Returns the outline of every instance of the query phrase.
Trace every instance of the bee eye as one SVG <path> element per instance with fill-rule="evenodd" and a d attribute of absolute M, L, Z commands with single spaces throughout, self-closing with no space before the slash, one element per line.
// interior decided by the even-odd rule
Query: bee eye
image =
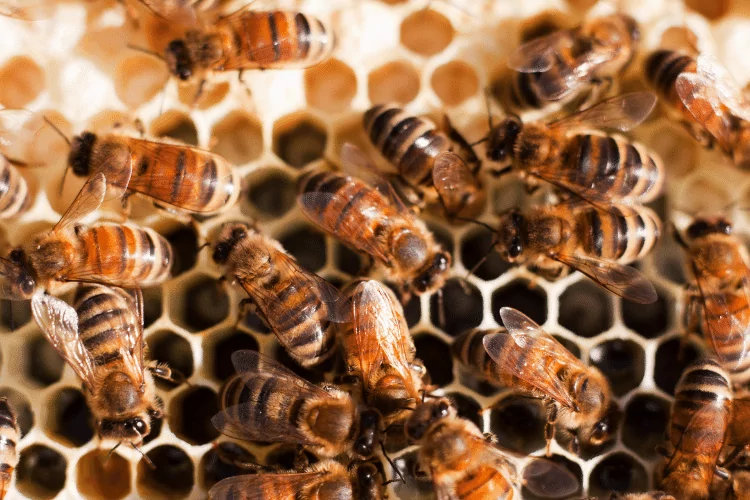
<path fill-rule="evenodd" d="M 607 423 L 603 421 L 601 421 L 596 424 L 594 429 L 593 436 L 596 439 L 603 439 L 606 435 L 608 433 L 609 427 Z"/>
<path fill-rule="evenodd" d="M 508 249 L 508 255 L 512 258 L 516 258 L 520 256 L 523 252 L 523 248 L 519 239 L 518 238 L 514 238 L 511 243 Z"/>
<path fill-rule="evenodd" d="M 354 451 L 358 454 L 367 457 L 373 454 L 373 445 L 372 440 L 368 437 L 364 436 L 357 439 L 354 444 Z"/>
<path fill-rule="evenodd" d="M 213 260 L 218 263 L 223 263 L 227 260 L 229 251 L 229 247 L 230 246 L 223 242 L 217 244 L 214 251 L 213 256 Z"/>
<path fill-rule="evenodd" d="M 232 235 L 232 239 L 237 240 L 243 239 L 245 237 L 246 233 L 245 229 L 239 228 L 233 230 Z"/>
<path fill-rule="evenodd" d="M 364 486 L 368 487 L 372 486 L 375 482 L 377 471 L 374 466 L 361 466 L 357 472 L 359 483 Z"/>

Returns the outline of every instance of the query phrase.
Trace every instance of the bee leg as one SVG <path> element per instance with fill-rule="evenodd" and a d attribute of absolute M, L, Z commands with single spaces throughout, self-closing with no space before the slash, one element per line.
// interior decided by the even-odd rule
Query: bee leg
<path fill-rule="evenodd" d="M 195 220 L 191 216 L 177 210 L 166 205 L 164 205 L 158 202 L 154 202 L 153 205 L 158 209 L 166 212 L 176 219 L 181 223 L 185 225 L 195 225 Z M 194 229 L 198 229 L 195 226 Z"/>
<path fill-rule="evenodd" d="M 555 436 L 556 426 L 558 414 L 557 410 L 557 406 L 551 402 L 547 402 L 547 420 L 544 431 L 546 443 L 546 455 L 549 456 L 551 455 L 551 443 Z"/>
<path fill-rule="evenodd" d="M 498 444 L 498 440 L 495 434 L 491 432 L 486 432 L 482 435 L 484 435 L 484 439 L 489 443 L 493 444 L 494 445 Z"/>
<path fill-rule="evenodd" d="M 205 89 L 206 79 L 204 76 L 199 83 L 198 88 L 195 95 L 193 100 L 192 107 L 194 108 L 196 107 L 198 102 L 204 91 Z"/>
<path fill-rule="evenodd" d="M 298 470 L 305 469 L 309 466 L 310 462 L 308 457 L 305 452 L 304 448 L 299 447 L 294 460 L 294 467 Z"/>
<path fill-rule="evenodd" d="M 152 375 L 175 384 L 180 385 L 185 384 L 189 386 L 191 385 L 183 373 L 177 370 L 172 369 L 165 365 L 153 363 L 146 368 L 152 373 Z"/>
<path fill-rule="evenodd" d="M 721 466 L 717 465 L 717 469 L 725 469 L 729 467 L 738 459 L 742 452 L 750 451 L 750 444 L 742 446 L 735 446 L 731 453 L 721 462 Z"/>
<path fill-rule="evenodd" d="M 274 471 L 274 468 L 258 464 L 244 460 L 238 458 L 233 454 L 222 448 L 217 443 L 213 443 L 213 448 L 219 460 L 227 464 L 232 465 L 241 469 L 250 470 L 254 470 L 260 472 L 269 472 Z"/>
<path fill-rule="evenodd" d="M 239 306 L 239 310 L 238 319 L 235 325 L 235 329 L 239 324 L 248 314 L 252 314 L 258 317 L 270 331 L 271 329 L 270 324 L 268 320 L 252 298 L 245 298 L 240 301 Z"/>
<path fill-rule="evenodd" d="M 245 80 L 243 78 L 245 69 L 240 69 L 238 72 L 238 80 L 241 85 L 245 88 L 246 93 L 251 97 L 252 93 L 249 86 Z"/>
<path fill-rule="evenodd" d="M 371 270 L 374 265 L 374 261 L 373 257 L 369 255 L 365 255 L 362 261 L 361 260 L 360 268 L 357 273 L 358 276 L 368 276 Z"/>

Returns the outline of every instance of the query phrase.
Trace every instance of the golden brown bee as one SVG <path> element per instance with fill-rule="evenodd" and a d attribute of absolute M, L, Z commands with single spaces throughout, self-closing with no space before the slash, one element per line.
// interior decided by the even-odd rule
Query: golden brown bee
<path fill-rule="evenodd" d="M 719 456 L 725 441 L 725 436 L 730 417 L 732 401 L 732 392 L 728 376 L 714 360 L 701 360 L 688 367 L 678 382 L 668 434 L 669 438 L 667 454 L 668 458 L 662 474 L 661 488 L 667 493 L 673 495 L 681 500 L 707 500 Z"/>
<path fill-rule="evenodd" d="M 330 385 L 320 387 L 309 383 L 276 362 L 254 351 L 244 350 L 233 352 L 232 361 L 238 373 L 236 379 L 228 384 L 222 396 L 223 411 L 213 417 L 212 422 L 220 432 L 234 438 L 252 441 L 274 442 L 298 445 L 322 458 L 332 458 L 343 454 L 356 459 L 366 459 L 371 457 L 380 441 L 381 419 L 377 411 L 359 405 L 350 394 Z"/>
<path fill-rule="evenodd" d="M 4 156 L 0 155 L 0 219 L 9 219 L 20 215 L 30 208 L 33 202 L 30 191 L 25 179 L 20 174 L 14 164 Z"/>
<path fill-rule="evenodd" d="M 630 204 L 642 204 L 652 201 L 662 193 L 664 186 L 664 169 L 659 159 L 643 146 L 622 137 L 588 132 L 610 129 L 625 131 L 632 129 L 646 118 L 656 102 L 655 96 L 648 92 L 633 92 L 609 99 L 577 113 L 551 123 L 523 123 L 517 118 L 508 118 L 496 127 L 490 121 L 490 132 L 487 138 L 487 156 L 490 160 L 501 163 L 511 160 L 513 165 L 503 170 L 517 170 L 522 176 L 542 180 L 600 207 L 606 209 L 614 202 Z"/>
<path fill-rule="evenodd" d="M 392 192 L 374 188 L 355 177 L 332 172 L 314 171 L 300 179 L 298 201 L 304 214 L 313 222 L 330 235 L 338 238 L 351 247 L 370 256 L 383 266 L 388 279 L 398 284 L 405 300 L 412 292 L 419 294 L 439 290 L 444 285 L 451 261 L 450 254 L 442 249 L 436 242 L 431 232 L 403 206 Z"/>
<path fill-rule="evenodd" d="M 639 493 L 621 494 L 613 493 L 609 500 L 677 500 L 673 496 L 660 491 L 653 491 L 655 492 L 643 493 Z"/>
<path fill-rule="evenodd" d="M 15 412 L 5 397 L 0 398 L 0 500 L 4 498 L 10 486 L 13 472 L 18 463 L 18 458 L 16 448 L 18 442 L 21 436 L 18 425 Z"/>
<path fill-rule="evenodd" d="M 224 479 L 213 486 L 208 495 L 213 500 L 294 500 L 300 498 L 308 500 L 350 499 L 379 500 L 384 497 L 383 487 L 378 479 L 379 473 L 375 465 L 367 462 L 355 464 L 348 468 L 333 460 L 324 460 L 313 465 L 300 472 L 291 471 L 280 473 L 268 473 L 237 476 Z"/>
<path fill-rule="evenodd" d="M 449 217 L 461 214 L 468 217 L 476 215 L 481 209 L 485 200 L 485 193 L 477 178 L 461 157 L 451 152 L 461 150 L 472 165 L 480 166 L 471 146 L 448 124 L 450 136 L 439 130 L 433 122 L 426 118 L 411 115 L 393 104 L 380 104 L 369 109 L 363 116 L 363 125 L 372 143 L 397 170 L 400 176 L 411 186 L 420 188 L 429 201 L 433 201 L 429 189 L 434 187 Z"/>
<path fill-rule="evenodd" d="M 420 400 L 425 369 L 421 361 L 415 359 L 416 350 L 405 319 L 402 307 L 394 295 L 388 288 L 374 280 L 363 280 L 351 284 L 346 291 L 352 307 L 352 322 L 340 326 L 340 337 L 348 373 L 355 375 L 362 380 L 366 402 L 380 411 L 387 423 L 399 419 L 409 408 L 413 408 Z"/>
<path fill-rule="evenodd" d="M 585 365 L 556 340 L 528 317 L 515 309 L 502 307 L 500 314 L 506 329 L 482 330 L 476 329 L 465 332 L 458 337 L 452 348 L 454 353 L 464 365 L 490 382 L 541 398 L 547 403 L 548 412 L 545 432 L 548 446 L 555 435 L 561 444 L 574 453 L 579 453 L 582 449 L 600 447 L 614 436 L 616 423 L 614 418 L 615 410 L 609 383 L 597 368 Z"/>
<path fill-rule="evenodd" d="M 327 359 L 335 352 L 336 334 L 332 322 L 346 322 L 350 320 L 349 306 L 344 296 L 333 286 L 315 274 L 307 271 L 285 252 L 278 242 L 261 234 L 246 222 L 228 222 L 223 225 L 218 236 L 212 246 L 214 263 L 224 266 L 226 279 L 238 282 L 245 289 L 255 307 L 255 311 L 275 334 L 292 358 L 303 366 L 310 367 Z"/>
<path fill-rule="evenodd" d="M 574 29 L 559 30 L 523 44 L 509 57 L 508 66 L 519 73 L 514 76 L 509 89 L 510 105 L 517 110 L 532 108 L 540 109 L 552 102 L 580 95 L 584 91 L 595 86 L 600 93 L 605 82 L 608 88 L 613 79 L 622 73 L 634 57 L 640 36 L 637 22 L 628 15 L 620 13 L 592 19 Z"/>
<path fill-rule="evenodd" d="M 637 205 L 629 206 L 611 205 L 608 213 L 591 205 L 561 205 L 534 207 L 524 214 L 515 208 L 502 215 L 498 227 L 495 248 L 503 259 L 512 263 L 525 264 L 532 270 L 549 280 L 557 279 L 571 269 L 578 270 L 604 288 L 628 300 L 640 303 L 653 303 L 657 298 L 656 291 L 651 283 L 637 270 L 626 265 L 643 257 L 652 249 L 660 234 L 661 224 L 657 215 L 648 208 Z"/>
<path fill-rule="evenodd" d="M 677 241 L 685 248 L 688 264 L 693 280 L 689 283 L 683 298 L 687 315 L 687 332 L 700 331 L 708 345 L 735 385 L 741 385 L 750 380 L 750 334 L 748 330 L 750 323 L 750 269 L 747 265 L 747 250 L 739 238 L 733 235 L 731 225 L 724 217 L 698 218 L 686 229 L 684 236 L 675 234 Z"/>
<path fill-rule="evenodd" d="M 132 297 L 120 289 L 101 286 L 94 286 L 84 290 L 77 301 L 75 309 L 59 299 L 49 295 L 37 294 L 32 298 L 32 311 L 38 324 L 52 345 L 83 382 L 84 393 L 100 439 L 129 445 L 138 451 L 144 439 L 150 432 L 153 421 L 162 417 L 162 403 L 156 395 L 153 375 L 170 379 L 171 373 L 168 367 L 144 360 L 145 341 L 143 337 L 143 302 L 139 291 Z"/>

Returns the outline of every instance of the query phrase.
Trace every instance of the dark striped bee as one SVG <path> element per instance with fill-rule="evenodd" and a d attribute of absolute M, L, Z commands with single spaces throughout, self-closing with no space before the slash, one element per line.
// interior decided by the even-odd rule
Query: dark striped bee
<path fill-rule="evenodd" d="M 453 352 L 463 365 L 490 382 L 538 397 L 547 402 L 548 422 L 545 431 L 548 447 L 553 437 L 575 454 L 583 449 L 600 447 L 613 438 L 615 431 L 615 408 L 609 383 L 597 368 L 585 365 L 556 340 L 528 317 L 515 309 L 504 307 L 500 312 L 505 328 L 490 330 L 475 329 L 462 333 L 452 345 Z"/>
<path fill-rule="evenodd" d="M 515 170 L 526 178 L 540 179 L 606 210 L 612 203 L 641 204 L 652 201 L 662 193 L 664 186 L 664 170 L 659 159 L 644 147 L 620 136 L 586 133 L 591 130 L 610 129 L 625 131 L 632 129 L 646 118 L 656 102 L 655 96 L 648 92 L 633 92 L 609 99 L 577 113 L 550 123 L 523 123 L 517 118 L 508 118 L 495 127 L 490 120 L 490 132 L 487 138 L 487 157 L 494 162 L 504 163 L 511 160 L 512 165 L 500 171 Z"/>
<path fill-rule="evenodd" d="M 246 222 L 229 222 L 224 224 L 212 245 L 214 262 L 225 268 L 225 275 L 229 280 L 238 282 L 248 294 L 255 310 L 275 334 L 292 358 L 305 367 L 313 366 L 327 359 L 335 352 L 336 338 L 335 327 L 331 324 L 350 321 L 349 305 L 345 297 L 333 286 L 315 274 L 307 271 L 285 252 L 278 242 L 261 234 Z"/>
<path fill-rule="evenodd" d="M 101 286 L 94 286 L 84 290 L 77 301 L 75 309 L 61 300 L 50 295 L 36 294 L 32 300 L 32 311 L 38 324 L 51 344 L 83 382 L 84 393 L 100 439 L 129 445 L 139 451 L 144 438 L 149 434 L 154 420 L 163 417 L 162 403 L 156 394 L 153 375 L 171 380 L 171 370 L 165 366 L 146 361 L 144 356 L 145 342 L 143 335 L 143 303 L 139 289 L 133 298 L 121 289 Z"/>
<path fill-rule="evenodd" d="M 348 393 L 332 385 L 320 387 L 309 383 L 276 362 L 254 351 L 243 350 L 233 353 L 232 361 L 237 371 L 236 379 L 230 380 L 222 396 L 223 411 L 213 417 L 212 422 L 221 433 L 237 439 L 298 445 L 322 458 L 332 458 L 343 454 L 355 459 L 368 459 L 374 454 L 376 444 L 380 442 L 381 418 L 377 411 L 362 406 Z"/>
<path fill-rule="evenodd" d="M 27 182 L 19 173 L 16 166 L 10 160 L 4 156 L 0 155 L 0 219 L 9 219 L 19 216 L 30 208 L 33 202 Z"/>
<path fill-rule="evenodd" d="M 376 189 L 355 177 L 331 172 L 313 171 L 300 179 L 298 201 L 304 214 L 319 227 L 330 235 L 338 238 L 351 247 L 370 256 L 382 265 L 388 278 L 399 285 L 404 301 L 413 293 L 419 294 L 439 290 L 444 285 L 451 261 L 450 254 L 441 248 L 424 224 L 413 216 L 400 202 L 398 198 L 392 191 Z"/>
<path fill-rule="evenodd" d="M 301 498 L 308 500 L 350 499 L 377 500 L 384 498 L 383 487 L 378 480 L 379 472 L 374 464 L 366 462 L 353 464 L 348 468 L 333 460 L 324 460 L 313 465 L 300 472 L 294 471 L 245 475 L 227 478 L 214 485 L 208 495 L 213 500 L 295 500 Z"/>
<path fill-rule="evenodd" d="M 18 425 L 15 412 L 5 397 L 0 398 L 0 500 L 4 498 L 9 489 L 12 478 L 13 472 L 18 463 L 18 459 L 16 446 L 21 436 Z"/>
<path fill-rule="evenodd" d="M 636 52 L 640 36 L 637 22 L 630 16 L 620 13 L 589 20 L 576 29 L 559 30 L 548 35 L 528 41 L 519 47 L 509 58 L 508 66 L 519 73 L 514 76 L 508 89 L 510 105 L 517 110 L 532 108 L 540 109 L 552 102 L 574 97 L 593 87 L 595 92 L 600 94 L 611 85 L 613 79 L 620 75 L 632 60 Z"/>
<path fill-rule="evenodd" d="M 508 262 L 527 265 L 534 272 L 549 280 L 554 280 L 564 275 L 571 269 L 580 271 L 597 284 L 623 298 L 640 303 L 653 303 L 657 298 L 654 287 L 639 271 L 626 265 L 643 257 L 652 249 L 660 234 L 661 224 L 657 215 L 648 208 L 637 205 L 629 206 L 611 205 L 609 213 L 590 205 L 579 205 L 562 204 L 551 206 L 536 206 L 524 214 L 515 208 L 502 215 L 498 227 L 495 246 L 501 257 Z"/>

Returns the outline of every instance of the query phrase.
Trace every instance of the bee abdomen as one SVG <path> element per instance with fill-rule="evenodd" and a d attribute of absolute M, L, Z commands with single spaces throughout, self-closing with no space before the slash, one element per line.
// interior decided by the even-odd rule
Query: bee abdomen
<path fill-rule="evenodd" d="M 682 433 L 689 423 L 692 416 L 696 411 L 708 405 L 715 409 L 717 415 L 727 414 L 732 395 L 732 390 L 728 374 L 716 361 L 708 359 L 689 366 L 683 374 L 676 388 L 672 422 L 672 432 Z"/>
<path fill-rule="evenodd" d="M 15 413 L 6 398 L 0 398 L 0 479 L 6 486 L 10 479 L 11 475 L 18 462 L 16 446 L 20 437 L 20 432 L 18 427 Z"/>
<path fill-rule="evenodd" d="M 230 380 L 224 392 L 223 401 L 225 408 L 233 418 L 242 423 L 246 423 L 250 427 L 257 427 L 254 422 L 262 422 L 267 419 L 284 421 L 297 423 L 303 400 L 292 396 L 293 392 L 280 388 L 279 384 L 288 383 L 272 377 L 254 377 L 244 381 L 238 376 Z M 252 402 L 252 411 L 233 412 L 230 406 L 239 405 L 246 407 L 248 402 Z"/>
<path fill-rule="evenodd" d="M 511 500 L 513 497 L 513 489 L 505 476 L 496 467 L 482 466 L 475 469 L 456 485 L 456 496 L 461 500 L 482 500 L 488 498 L 492 498 L 496 500 Z"/>
<path fill-rule="evenodd" d="M 0 219 L 8 219 L 19 215 L 24 212 L 31 206 L 32 202 L 28 185 L 16 168 L 3 158 L 0 158 Z"/>
<path fill-rule="evenodd" d="M 596 258 L 615 261 L 622 264 L 628 264 L 643 257 L 652 249 L 660 234 L 660 222 L 654 213 L 648 208 L 634 205 L 624 212 L 614 205 L 611 212 L 605 212 L 593 207 L 586 208 L 578 213 L 579 235 L 583 251 L 588 255 Z"/>
<path fill-rule="evenodd" d="M 675 83 L 678 76 L 684 72 L 694 72 L 696 69 L 696 62 L 694 58 L 676 51 L 666 50 L 657 50 L 648 56 L 645 62 L 645 71 L 646 77 L 651 85 L 662 97 L 667 99 L 671 104 L 682 106 L 681 102 L 675 88 Z"/>

